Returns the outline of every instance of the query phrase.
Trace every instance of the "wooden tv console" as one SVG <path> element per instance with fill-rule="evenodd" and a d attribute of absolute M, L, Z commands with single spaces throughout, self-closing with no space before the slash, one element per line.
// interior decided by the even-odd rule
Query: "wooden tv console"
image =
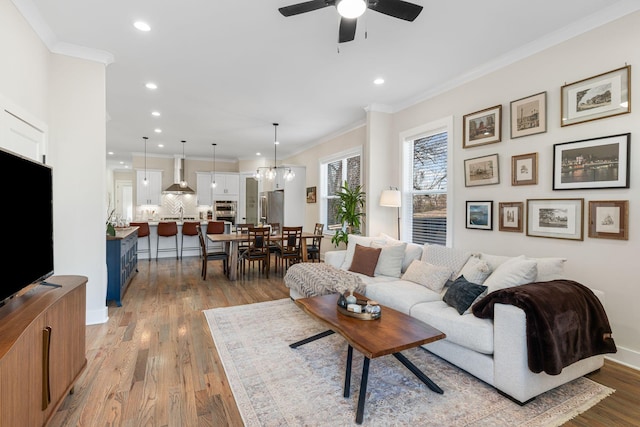
<path fill-rule="evenodd" d="M 73 392 L 74 383 L 86 366 L 85 345 L 86 305 L 86 288 L 87 278 L 83 276 L 53 276 L 46 281 L 60 287 L 38 285 L 13 298 L 0 308 L 0 426 L 45 426 L 69 392 Z"/>

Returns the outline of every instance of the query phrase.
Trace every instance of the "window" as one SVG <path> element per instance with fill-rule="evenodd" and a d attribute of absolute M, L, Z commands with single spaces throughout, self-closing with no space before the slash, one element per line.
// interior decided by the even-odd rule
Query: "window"
<path fill-rule="evenodd" d="M 447 245 L 449 236 L 450 225 L 447 220 L 449 187 L 448 172 L 448 160 L 449 134 L 448 127 L 440 125 L 434 128 L 427 127 L 427 129 L 413 137 L 405 138 L 403 146 L 404 156 L 403 174 L 405 191 L 403 195 L 404 216 L 403 230 L 406 230 L 403 237 L 407 240 L 420 244 L 428 243 L 433 244 Z"/>
<path fill-rule="evenodd" d="M 330 158 L 321 160 L 321 214 L 321 218 L 320 222 L 327 224 L 328 233 L 332 234 L 334 229 L 341 229 L 341 224 L 339 224 L 335 217 L 336 207 L 339 200 L 338 194 L 342 185 L 347 181 L 349 187 L 361 184 L 361 148 L 344 152 Z"/>

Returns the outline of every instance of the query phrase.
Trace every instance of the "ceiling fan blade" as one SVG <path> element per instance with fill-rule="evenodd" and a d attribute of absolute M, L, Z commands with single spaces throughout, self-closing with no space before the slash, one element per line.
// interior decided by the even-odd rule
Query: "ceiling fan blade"
<path fill-rule="evenodd" d="M 296 4 L 288 6 L 282 7 L 278 9 L 282 15 L 286 17 L 308 12 L 323 8 L 332 5 L 336 1 L 318 0 L 313 0 L 305 2 Z"/>
<path fill-rule="evenodd" d="M 356 30 L 357 18 L 350 19 L 342 17 L 340 21 L 339 32 L 339 43 L 348 42 L 354 40 Z"/>
<path fill-rule="evenodd" d="M 369 9 L 376 11 L 383 14 L 408 21 L 414 21 L 421 12 L 424 7 L 401 0 L 378 0 L 369 4 Z"/>

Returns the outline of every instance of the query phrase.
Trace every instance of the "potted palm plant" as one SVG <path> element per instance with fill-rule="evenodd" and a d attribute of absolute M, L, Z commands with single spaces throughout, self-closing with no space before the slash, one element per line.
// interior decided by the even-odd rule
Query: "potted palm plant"
<path fill-rule="evenodd" d="M 343 226 L 342 229 L 336 231 L 335 235 L 332 237 L 331 242 L 337 247 L 341 242 L 348 243 L 348 235 L 351 233 L 358 233 L 365 215 L 364 208 L 366 197 L 366 193 L 362 191 L 362 185 L 356 185 L 351 188 L 346 180 L 338 193 L 339 198 L 339 202 L 337 206 L 336 219 Z"/>

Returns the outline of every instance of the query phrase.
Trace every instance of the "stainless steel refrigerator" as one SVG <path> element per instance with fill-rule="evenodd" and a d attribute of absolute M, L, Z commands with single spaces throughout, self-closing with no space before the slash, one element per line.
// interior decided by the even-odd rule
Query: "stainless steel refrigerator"
<path fill-rule="evenodd" d="M 263 224 L 278 223 L 284 226 L 284 191 L 281 190 L 274 191 L 262 192 L 260 195 L 260 220 Z"/>

